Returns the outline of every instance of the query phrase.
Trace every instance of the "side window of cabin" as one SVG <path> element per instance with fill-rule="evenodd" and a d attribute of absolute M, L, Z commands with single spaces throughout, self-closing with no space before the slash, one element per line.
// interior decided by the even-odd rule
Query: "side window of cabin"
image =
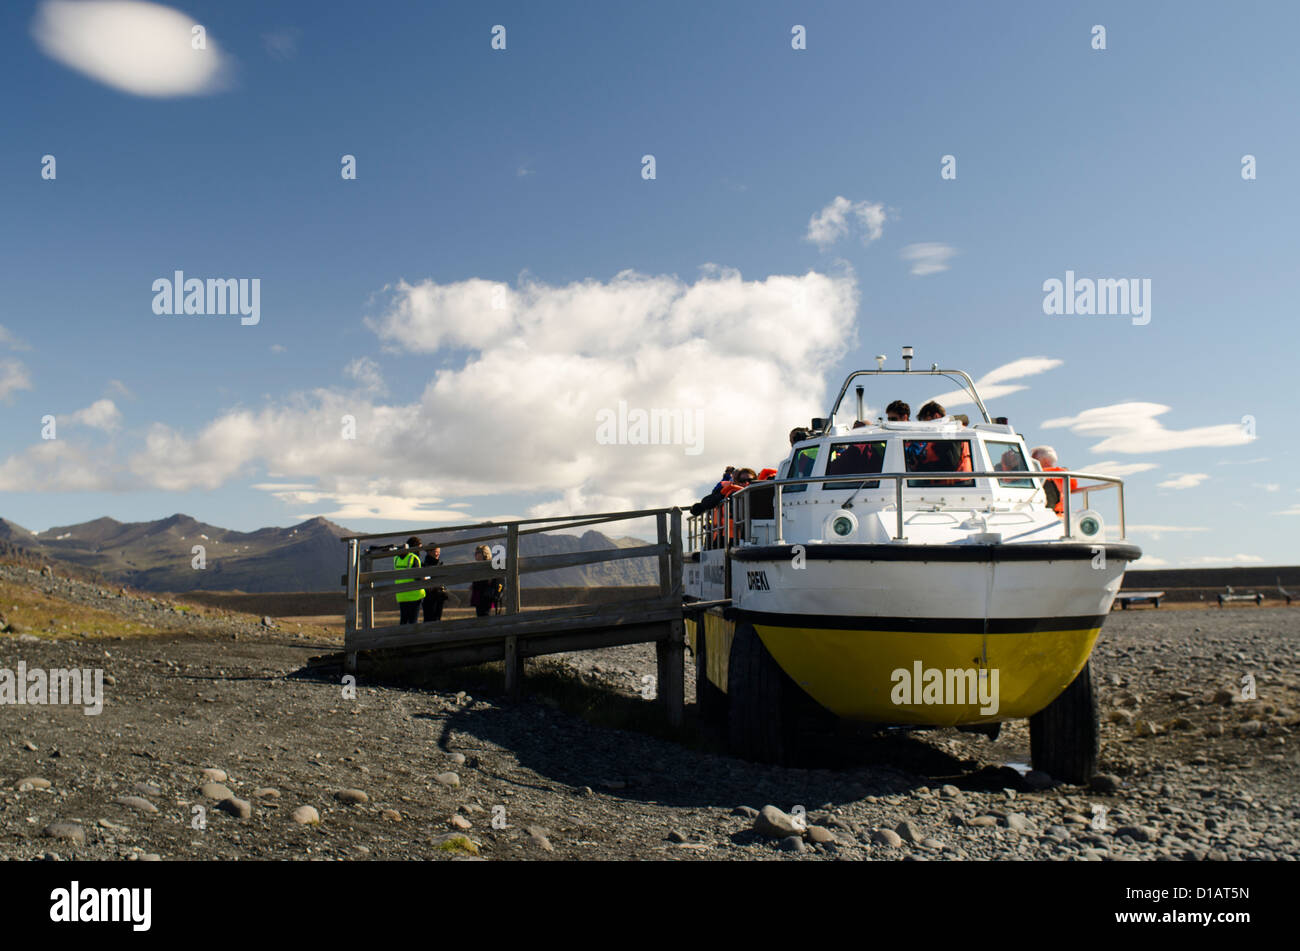
<path fill-rule="evenodd" d="M 865 442 L 831 444 L 825 475 L 861 475 L 879 473 L 883 470 L 887 441 L 882 440 Z M 879 480 L 872 480 L 864 484 L 860 482 L 826 483 L 825 488 L 832 489 L 857 488 L 860 484 L 865 488 L 879 488 Z"/>
<path fill-rule="evenodd" d="M 803 478 L 810 477 L 815 466 L 819 447 L 811 446 L 800 450 L 795 454 L 785 475 L 787 479 Z M 802 492 L 807 490 L 807 484 L 792 486 L 782 491 L 786 492 Z"/>
<path fill-rule="evenodd" d="M 935 439 L 931 440 L 904 440 L 903 447 L 907 472 L 972 471 L 969 439 Z M 908 488 L 951 487 L 975 487 L 975 479 L 909 479 L 907 483 Z"/>
<path fill-rule="evenodd" d="M 1026 471 L 1030 468 L 1019 445 L 1015 443 L 988 440 L 986 446 L 994 471 Z M 1027 488 L 1034 488 L 1033 480 L 1026 478 L 1015 478 L 1011 479 L 999 479 L 999 485 L 1004 487 Z"/>

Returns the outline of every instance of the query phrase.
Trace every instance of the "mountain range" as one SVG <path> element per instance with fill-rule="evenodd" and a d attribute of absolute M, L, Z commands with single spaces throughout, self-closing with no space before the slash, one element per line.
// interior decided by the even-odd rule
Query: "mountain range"
<path fill-rule="evenodd" d="M 182 513 L 154 521 L 125 523 L 106 517 L 36 533 L 0 518 L 0 551 L 44 558 L 77 565 L 113 581 L 149 591 L 239 590 L 249 592 L 337 591 L 346 568 L 346 547 L 339 539 L 355 533 L 320 516 L 287 528 L 269 527 L 250 532 L 238 532 L 204 523 Z M 524 587 L 646 585 L 658 583 L 655 559 L 639 558 L 524 575 Z M 616 548 L 647 544 L 642 539 L 609 537 L 593 530 L 580 535 L 530 534 L 520 538 L 520 557 Z M 466 562 L 473 557 L 469 546 L 443 550 L 443 563 Z M 195 568 L 195 545 L 203 545 L 205 567 Z M 438 538 L 449 541 L 461 533 L 448 533 Z"/>

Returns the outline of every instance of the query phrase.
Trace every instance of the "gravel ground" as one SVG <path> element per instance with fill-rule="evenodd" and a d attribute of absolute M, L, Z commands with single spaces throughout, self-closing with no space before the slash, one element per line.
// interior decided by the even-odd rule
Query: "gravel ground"
<path fill-rule="evenodd" d="M 692 717 L 680 738 L 607 726 L 612 711 L 632 723 L 654 709 L 638 696 L 655 665 L 652 645 L 578 653 L 529 664 L 525 700 L 512 704 L 489 690 L 457 691 L 457 673 L 442 675 L 450 687 L 417 689 L 360 682 L 353 698 L 335 677 L 302 676 L 307 658 L 338 648 L 322 631 L 272 628 L 249 616 L 180 614 L 165 602 L 0 565 L 0 581 L 23 582 L 67 601 L 147 623 L 158 634 L 122 638 L 81 636 L 53 621 L 45 635 L 0 634 L 0 668 L 103 668 L 106 702 L 98 717 L 69 706 L 0 706 L 0 858 L 15 859 L 456 859 L 991 859 L 1293 859 L 1300 855 L 1300 811 L 1295 784 L 1300 607 L 1117 612 L 1110 618 L 1094 658 L 1104 721 L 1102 775 L 1092 789 L 1060 785 L 1015 766 L 1029 761 L 1027 724 L 1007 724 L 997 741 L 949 730 L 871 737 L 847 735 L 811 742 L 803 769 L 762 767 L 726 757 Z M 592 720 L 571 713 L 575 692 L 604 699 Z M 464 683 L 499 685 L 499 673 L 466 672 Z M 1254 676 L 1258 700 L 1239 699 L 1245 674 Z"/>

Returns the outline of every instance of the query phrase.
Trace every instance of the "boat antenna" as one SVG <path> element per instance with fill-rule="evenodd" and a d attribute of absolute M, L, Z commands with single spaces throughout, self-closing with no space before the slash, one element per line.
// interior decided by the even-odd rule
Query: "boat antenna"
<path fill-rule="evenodd" d="M 904 346 L 902 349 L 902 356 L 905 366 L 904 368 L 906 372 L 910 371 L 911 362 L 913 358 L 913 346 Z"/>

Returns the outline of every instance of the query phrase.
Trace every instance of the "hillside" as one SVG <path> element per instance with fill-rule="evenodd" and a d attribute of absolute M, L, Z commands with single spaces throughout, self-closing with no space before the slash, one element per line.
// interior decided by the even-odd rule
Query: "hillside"
<path fill-rule="evenodd" d="M 180 513 L 156 521 L 125 523 L 106 517 L 35 533 L 11 521 L 0 519 L 0 555 L 27 559 L 53 559 L 95 573 L 113 581 L 149 591 L 241 590 L 249 593 L 336 590 L 345 567 L 345 547 L 339 539 L 353 532 L 319 516 L 288 528 L 271 527 L 241 533 L 205 523 Z M 655 563 L 647 558 L 528 575 L 526 587 L 644 585 L 657 583 Z M 590 530 L 582 535 L 528 535 L 521 539 L 521 556 L 600 550 L 645 543 L 634 539 L 614 539 Z M 471 549 L 444 550 L 444 563 L 470 561 Z M 195 567 L 195 546 L 204 546 L 205 568 Z"/>

